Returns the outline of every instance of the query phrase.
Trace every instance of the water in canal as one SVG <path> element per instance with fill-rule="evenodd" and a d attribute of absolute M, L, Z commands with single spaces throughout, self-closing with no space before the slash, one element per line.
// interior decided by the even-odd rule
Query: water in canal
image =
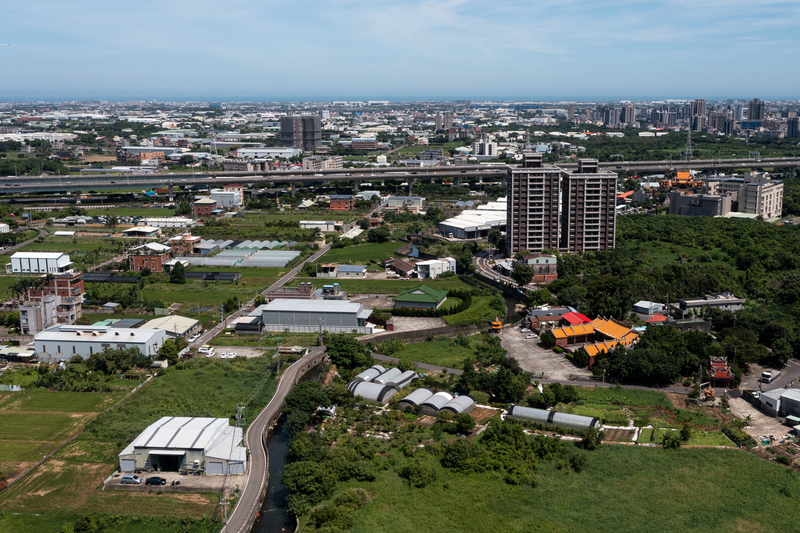
<path fill-rule="evenodd" d="M 295 518 L 287 514 L 287 498 L 290 492 L 281 481 L 281 477 L 289 451 L 290 433 L 284 417 L 281 417 L 269 437 L 268 442 L 269 466 L 269 483 L 266 495 L 262 503 L 259 516 L 254 523 L 252 530 L 255 533 L 282 533 L 295 531 Z M 318 380 L 320 375 L 320 365 L 309 371 L 300 381 Z"/>

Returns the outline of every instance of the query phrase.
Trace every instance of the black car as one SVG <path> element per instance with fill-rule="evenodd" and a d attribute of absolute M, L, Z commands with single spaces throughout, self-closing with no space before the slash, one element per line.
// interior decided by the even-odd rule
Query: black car
<path fill-rule="evenodd" d="M 151 478 L 147 478 L 145 484 L 148 485 L 166 485 L 166 479 L 159 477 L 149 477 Z"/>

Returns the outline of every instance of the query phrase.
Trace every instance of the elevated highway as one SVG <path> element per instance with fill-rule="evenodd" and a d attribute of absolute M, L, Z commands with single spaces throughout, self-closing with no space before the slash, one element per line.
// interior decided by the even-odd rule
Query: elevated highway
<path fill-rule="evenodd" d="M 457 183 L 463 180 L 476 179 L 486 182 L 504 183 L 507 171 L 505 166 L 466 165 L 424 168 L 396 167 L 315 171 L 272 171 L 255 173 L 241 172 L 158 173 L 146 174 L 115 173 L 103 174 L 58 176 L 10 176 L 0 178 L 0 193 L 63 193 L 75 191 L 104 190 L 126 190 L 144 188 L 204 185 L 214 187 L 232 183 L 243 183 L 266 187 L 276 184 L 281 186 L 292 183 L 353 182 L 354 190 L 358 190 L 360 182 L 384 182 L 388 180 L 400 180 L 410 183 L 421 180 L 433 181 L 451 177 Z M 800 165 L 800 157 L 744 159 L 715 159 L 684 161 L 625 161 L 600 163 L 600 169 L 621 173 L 626 172 L 645 172 L 664 173 L 680 169 L 700 170 L 795 169 Z M 560 167 L 568 169 L 577 167 L 576 163 L 559 163 Z"/>

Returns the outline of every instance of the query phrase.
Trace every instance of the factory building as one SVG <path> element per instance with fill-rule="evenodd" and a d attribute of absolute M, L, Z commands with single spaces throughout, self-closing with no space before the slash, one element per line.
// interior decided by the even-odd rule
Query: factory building
<path fill-rule="evenodd" d="M 93 354 L 102 352 L 105 348 L 137 348 L 143 355 L 154 357 L 167 338 L 166 332 L 160 329 L 128 328 L 113 328 L 109 326 L 97 326 L 63 325 L 59 324 L 40 332 L 34 336 L 34 343 L 36 352 L 45 358 L 61 360 L 69 359 L 75 355 L 79 355 L 86 359 Z"/>
<path fill-rule="evenodd" d="M 249 314 L 252 316 L 261 316 L 265 331 L 282 332 L 286 330 L 294 332 L 316 332 L 327 331 L 333 333 L 372 333 L 372 328 L 366 322 L 372 311 L 364 308 L 363 304 L 345 301 L 327 300 L 276 299 L 271 302 L 260 306 Z"/>

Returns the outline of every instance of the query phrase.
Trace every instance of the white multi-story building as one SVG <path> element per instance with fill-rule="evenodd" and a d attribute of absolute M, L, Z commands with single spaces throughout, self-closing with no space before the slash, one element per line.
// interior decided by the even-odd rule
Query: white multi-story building
<path fill-rule="evenodd" d="M 326 157 L 318 156 L 309 157 L 303 158 L 303 170 L 336 170 L 343 169 L 343 158 L 340 156 L 330 156 Z"/>
<path fill-rule="evenodd" d="M 143 221 L 143 225 L 151 227 L 166 228 L 190 228 L 195 225 L 195 221 L 191 219 L 183 217 L 159 217 L 157 218 L 145 218 Z"/>
<path fill-rule="evenodd" d="M 494 159 L 498 157 L 497 148 L 497 143 L 492 141 L 487 137 L 484 136 L 480 139 L 475 141 L 472 146 L 472 156 L 473 156 L 479 159 Z"/>
<path fill-rule="evenodd" d="M 216 189 L 212 189 L 209 195 L 210 198 L 216 201 L 217 205 L 228 209 L 232 209 L 241 207 L 243 202 L 240 191 L 235 189 L 228 190 Z"/>
<path fill-rule="evenodd" d="M 144 355 L 151 357 L 155 356 L 167 338 L 166 332 L 161 329 L 150 329 L 116 328 L 105 326 L 56 325 L 38 333 L 34 337 L 35 350 L 42 358 L 62 360 L 69 359 L 75 355 L 80 355 L 85 359 L 93 354 L 102 352 L 106 348 L 118 349 L 123 348 L 136 348 Z"/>
<path fill-rule="evenodd" d="M 419 279 L 434 279 L 446 272 L 456 272 L 456 262 L 454 258 L 447 257 L 440 259 L 423 261 L 415 264 L 415 270 Z"/>

